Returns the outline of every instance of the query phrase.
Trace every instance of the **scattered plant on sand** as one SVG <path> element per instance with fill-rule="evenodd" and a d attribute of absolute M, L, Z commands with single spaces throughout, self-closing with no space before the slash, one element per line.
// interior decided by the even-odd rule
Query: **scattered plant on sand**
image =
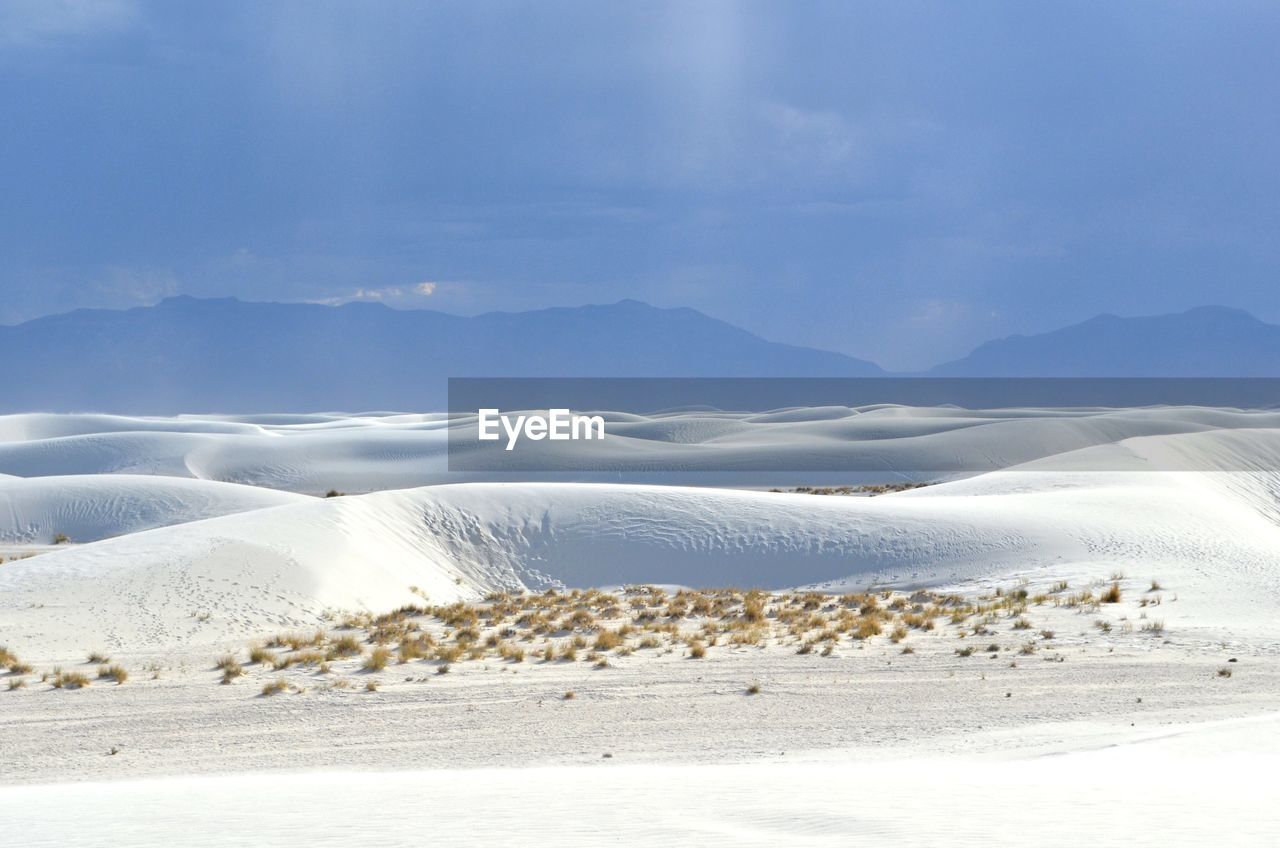
<path fill-rule="evenodd" d="M 288 682 L 282 678 L 277 678 L 264 684 L 261 692 L 262 696 L 271 696 L 288 691 Z"/>
<path fill-rule="evenodd" d="M 107 679 L 114 680 L 118 685 L 127 682 L 129 675 L 128 671 L 122 666 L 118 664 L 112 664 L 110 665 L 104 665 L 99 667 L 97 673 L 98 679 Z"/>

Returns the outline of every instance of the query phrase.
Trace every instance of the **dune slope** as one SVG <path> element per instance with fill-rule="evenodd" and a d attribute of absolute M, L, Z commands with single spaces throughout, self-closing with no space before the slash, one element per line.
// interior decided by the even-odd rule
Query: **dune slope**
<path fill-rule="evenodd" d="M 316 625 L 336 609 L 386 609 L 416 600 L 411 585 L 438 601 L 477 597 L 494 590 L 650 582 L 706 586 L 861 588 L 884 583 L 941 585 L 1058 578 L 1096 585 L 1118 570 L 1141 580 L 1158 579 L 1171 599 L 1159 612 L 1173 626 L 1242 638 L 1272 640 L 1271 613 L 1280 598 L 1280 536 L 1268 503 L 1277 483 L 1269 473 L 1083 473 L 1038 466 L 872 499 L 671 487 L 577 484 L 461 484 L 292 504 L 137 533 L 0 567 L 0 638 L 28 653 L 80 649 L 91 643 L 140 652 L 219 644 L 274 627 Z M 1198 434 L 1121 444 L 1133 462 L 1156 450 L 1179 450 L 1222 462 L 1221 452 L 1275 450 L 1273 433 Z"/>

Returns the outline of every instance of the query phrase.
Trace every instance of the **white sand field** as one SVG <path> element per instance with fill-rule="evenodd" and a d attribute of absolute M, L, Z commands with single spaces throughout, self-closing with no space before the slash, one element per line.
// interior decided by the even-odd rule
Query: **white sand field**
<path fill-rule="evenodd" d="M 0 591 L 0 643 L 34 668 L 0 676 L 0 812 L 24 845 L 297 844 L 487 844 L 507 840 L 577 844 L 851 844 L 877 836 L 902 844 L 1269 844 L 1280 823 L 1272 782 L 1248 778 L 1280 767 L 1275 720 L 1280 701 L 1280 415 L 1229 410 L 1165 409 L 975 413 L 888 408 L 754 416 L 690 413 L 627 421 L 626 443 L 598 456 L 679 458 L 685 468 L 732 467 L 737 456 L 756 468 L 822 468 L 823 457 L 879 457 L 889 481 L 914 468 L 947 469 L 975 452 L 1008 469 L 873 498 L 612 482 L 589 472 L 578 482 L 474 482 L 445 470 L 445 419 L 435 415 L 132 418 L 78 415 L 0 416 Z M 1025 606 L 1025 624 L 993 614 L 979 636 L 945 620 L 904 640 L 842 638 L 826 656 L 775 638 L 763 647 L 719 644 L 696 660 L 681 646 L 611 656 L 609 662 L 458 660 L 446 674 L 426 658 L 371 671 L 346 658 L 329 667 L 252 668 L 224 687 L 213 661 L 280 631 L 332 630 L 343 616 L 422 603 L 478 602 L 490 594 L 643 584 L 842 592 L 925 589 L 975 600 L 1021 587 L 1042 601 Z M 129 669 L 130 680 L 68 691 L 39 680 L 55 667 L 95 673 L 94 651 Z M 1118 590 L 1116 603 L 1066 603 L 1069 591 Z M 336 805 L 369 811 L 327 829 Z M 289 689 L 271 698 L 259 691 L 278 676 Z M 317 499 L 329 488 L 369 494 Z"/>

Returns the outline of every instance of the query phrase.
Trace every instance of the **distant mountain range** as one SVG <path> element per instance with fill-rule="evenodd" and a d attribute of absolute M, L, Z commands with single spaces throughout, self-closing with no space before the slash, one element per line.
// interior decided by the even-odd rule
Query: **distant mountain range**
<path fill-rule="evenodd" d="M 356 303 L 338 306 L 174 297 L 153 306 L 122 310 L 78 310 L 0 328 L 0 411 L 96 411 L 130 413 L 410 410 L 444 409 L 448 376 L 866 377 L 889 376 L 875 364 L 836 353 L 771 342 L 691 309 L 660 309 L 632 300 L 605 305 L 462 317 L 426 310 L 397 310 L 378 304 Z M 1280 376 L 1280 328 L 1234 308 L 1202 307 L 1178 314 L 1132 318 L 1103 315 L 1064 329 L 1033 336 L 1015 336 L 983 344 L 966 357 L 934 368 L 926 376 Z"/>
<path fill-rule="evenodd" d="M 1280 326 L 1265 323 L 1243 310 L 1207 305 L 1176 314 L 1142 317 L 1122 317 L 1104 314 L 1066 328 L 1031 336 L 1016 335 L 982 344 L 967 357 L 932 368 L 929 376 L 1063 377 L 1280 377 Z"/>
<path fill-rule="evenodd" d="M 837 353 L 770 342 L 692 309 L 659 309 L 630 299 L 607 305 L 461 317 L 429 310 L 395 310 L 380 304 L 355 303 L 338 306 L 174 297 L 153 306 L 122 310 L 78 310 L 0 328 L 4 365 L 0 378 L 0 411 L 90 411 L 163 414 L 191 412 L 427 410 L 445 408 L 447 377 L 807 376 L 862 377 L 884 374 L 878 366 Z"/>

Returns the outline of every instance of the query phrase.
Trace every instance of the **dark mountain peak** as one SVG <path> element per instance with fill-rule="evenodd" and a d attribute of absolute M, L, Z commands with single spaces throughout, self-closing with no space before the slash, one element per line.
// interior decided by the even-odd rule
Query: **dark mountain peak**
<path fill-rule="evenodd" d="M 930 373 L 941 376 L 1280 376 L 1280 327 L 1265 323 L 1243 309 L 1214 305 L 1197 307 L 1178 313 L 1136 317 L 1101 314 L 1077 324 L 1037 335 L 1017 335 L 985 343 L 964 358 L 938 366 Z"/>

